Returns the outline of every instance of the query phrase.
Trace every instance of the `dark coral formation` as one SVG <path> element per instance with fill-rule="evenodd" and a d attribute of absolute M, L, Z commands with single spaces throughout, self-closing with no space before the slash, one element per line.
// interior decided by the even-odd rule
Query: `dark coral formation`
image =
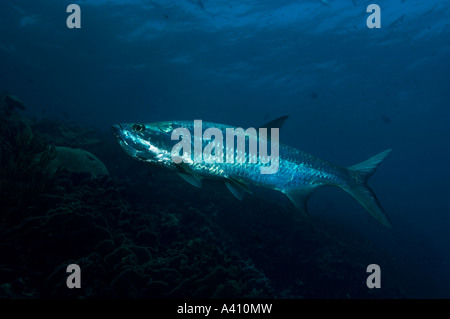
<path fill-rule="evenodd" d="M 46 121 L 35 121 L 29 124 L 3 101 L 0 121 L 1 157 L 2 171 L 0 178 L 2 195 L 0 226 L 0 297 L 7 298 L 277 298 L 342 298 L 399 297 L 403 296 L 399 287 L 395 285 L 381 291 L 370 291 L 365 285 L 365 264 L 345 246 L 307 223 L 293 220 L 293 209 L 283 204 L 267 202 L 258 197 L 250 197 L 241 202 L 235 201 L 225 190 L 224 186 L 214 182 L 208 183 L 208 190 L 203 192 L 189 186 L 176 176 L 133 161 L 124 155 L 112 139 L 105 139 L 103 143 L 83 142 L 83 148 L 97 156 L 108 168 L 110 175 L 97 175 L 60 169 L 53 173 L 47 168 L 54 155 L 54 146 L 80 146 L 81 137 L 65 137 L 57 132 L 83 132 L 83 129 L 58 129 L 53 140 L 54 127 L 62 128 L 63 124 Z M 67 266 L 74 263 L 81 267 L 82 289 L 68 289 L 66 285 Z M 90 136 L 89 141 L 101 141 L 104 135 L 100 134 Z"/>
<path fill-rule="evenodd" d="M 108 169 L 106 167 L 96 156 L 89 152 L 85 150 L 77 148 L 73 148 L 57 146 L 55 149 L 55 155 L 48 165 L 48 169 L 50 173 L 54 173 L 60 170 L 65 170 L 69 172 L 76 173 L 85 173 L 94 177 L 106 176 L 109 175 Z"/>
<path fill-rule="evenodd" d="M 28 213 L 27 207 L 33 200 L 35 196 L 47 190 L 52 181 L 46 170 L 47 165 L 54 158 L 54 148 L 50 145 L 46 144 L 40 137 L 33 132 L 28 122 L 23 119 L 15 112 L 15 108 L 24 109 L 23 105 L 18 98 L 7 93 L 3 93 L 0 97 L 0 163 L 1 167 L 0 174 L 0 206 L 2 209 L 0 216 L 0 221 L 6 221 L 10 219 L 17 220 L 21 219 Z"/>

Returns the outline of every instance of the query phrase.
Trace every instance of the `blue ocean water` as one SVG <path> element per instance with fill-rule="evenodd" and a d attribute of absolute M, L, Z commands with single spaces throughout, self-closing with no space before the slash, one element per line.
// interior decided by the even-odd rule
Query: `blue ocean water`
<path fill-rule="evenodd" d="M 450 132 L 450 1 L 385 0 L 305 0 L 299 1 L 147 0 L 70 1 L 62 0 L 5 0 L 0 2 L 0 88 L 18 96 L 26 106 L 23 116 L 77 125 L 104 132 L 114 123 L 198 119 L 244 127 L 254 127 L 288 113 L 289 118 L 281 132 L 282 142 L 340 165 L 352 165 L 388 148 L 394 149 L 369 182 L 393 224 L 393 229 L 384 228 L 349 196 L 340 190 L 332 188 L 319 189 L 308 202 L 311 223 L 334 240 L 359 253 L 369 251 L 366 264 L 380 264 L 382 272 L 382 290 L 399 282 L 406 297 L 433 298 L 450 298 L 450 236 L 449 142 Z M 270 277 L 271 270 L 263 268 L 272 250 L 285 249 L 301 250 L 304 244 L 294 236 L 289 240 L 281 240 L 267 245 L 256 255 L 249 254 L 257 269 L 263 271 L 276 287 L 277 276 Z M 288 208 L 290 203 L 280 195 L 268 191 L 251 202 L 232 203 L 238 212 L 232 217 L 244 216 L 249 209 L 244 205 L 256 205 L 252 211 L 258 211 L 257 202 L 280 202 Z M 68 28 L 66 8 L 74 2 L 81 8 L 81 28 Z M 374 2 L 380 6 L 381 28 L 368 28 L 366 7 Z M 256 229 L 269 232 L 268 238 L 283 237 L 283 226 L 276 222 Z M 215 201 L 214 194 L 195 189 L 189 194 L 199 194 L 210 203 Z M 296 273 L 290 259 L 274 270 Z M 396 272 L 384 276 L 383 266 L 387 259 Z M 181 205 L 187 198 L 174 196 L 170 198 L 170 205 Z M 137 170 L 144 169 L 121 153 L 122 159 Z M 217 207 L 218 220 L 226 220 L 226 212 Z M 251 214 L 243 218 L 257 224 L 258 215 Z M 190 205 L 201 212 L 205 203 L 200 201 Z M 224 221 L 223 225 L 238 242 L 239 238 Z M 108 159 L 91 148 L 91 152 L 99 156 L 107 165 Z M 183 183 L 170 175 L 166 183 Z M 325 290 L 313 297 L 332 297 Z M 158 178 L 164 180 L 164 174 L 155 169 Z M 272 256 L 282 259 L 288 253 Z"/>

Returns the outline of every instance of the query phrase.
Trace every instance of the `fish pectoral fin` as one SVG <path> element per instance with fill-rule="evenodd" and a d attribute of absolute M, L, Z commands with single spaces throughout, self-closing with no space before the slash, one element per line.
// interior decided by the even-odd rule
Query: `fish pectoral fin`
<path fill-rule="evenodd" d="M 178 172 L 178 175 L 190 184 L 198 188 L 202 188 L 202 184 L 201 179 L 196 178 L 194 175 L 190 175 L 185 173 Z"/>
<path fill-rule="evenodd" d="M 244 195 L 246 192 L 252 194 L 254 194 L 252 192 L 247 185 L 233 178 L 228 178 L 225 183 L 225 184 L 230 191 L 237 199 L 242 200 L 243 200 Z"/>
<path fill-rule="evenodd" d="M 176 165 L 178 171 L 178 175 L 190 184 L 198 188 L 202 188 L 202 177 L 195 173 L 186 163 L 182 162 L 182 163 Z"/>
<path fill-rule="evenodd" d="M 293 189 L 282 192 L 289 198 L 289 199 L 294 205 L 304 216 L 309 217 L 309 215 L 307 209 L 307 201 L 310 196 L 311 196 L 312 190 L 310 189 Z"/>

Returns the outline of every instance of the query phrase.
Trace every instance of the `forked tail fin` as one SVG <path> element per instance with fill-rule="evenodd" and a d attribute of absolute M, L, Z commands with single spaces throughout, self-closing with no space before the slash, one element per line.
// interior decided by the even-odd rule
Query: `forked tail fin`
<path fill-rule="evenodd" d="M 361 163 L 348 167 L 349 173 L 349 180 L 346 186 L 341 187 L 357 201 L 376 219 L 383 225 L 390 228 L 392 226 L 390 221 L 372 190 L 368 187 L 367 182 L 370 177 L 374 174 L 378 166 L 391 151 L 391 148 L 376 155 Z"/>

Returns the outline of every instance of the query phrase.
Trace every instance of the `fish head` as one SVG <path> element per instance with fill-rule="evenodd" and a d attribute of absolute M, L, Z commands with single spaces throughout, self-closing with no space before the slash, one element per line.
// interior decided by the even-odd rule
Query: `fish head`
<path fill-rule="evenodd" d="M 127 154 L 139 160 L 152 163 L 172 164 L 171 153 L 172 144 L 171 137 L 171 129 L 168 128 L 160 123 L 149 124 L 129 123 L 121 123 L 112 126 L 112 131 L 118 142 Z"/>

